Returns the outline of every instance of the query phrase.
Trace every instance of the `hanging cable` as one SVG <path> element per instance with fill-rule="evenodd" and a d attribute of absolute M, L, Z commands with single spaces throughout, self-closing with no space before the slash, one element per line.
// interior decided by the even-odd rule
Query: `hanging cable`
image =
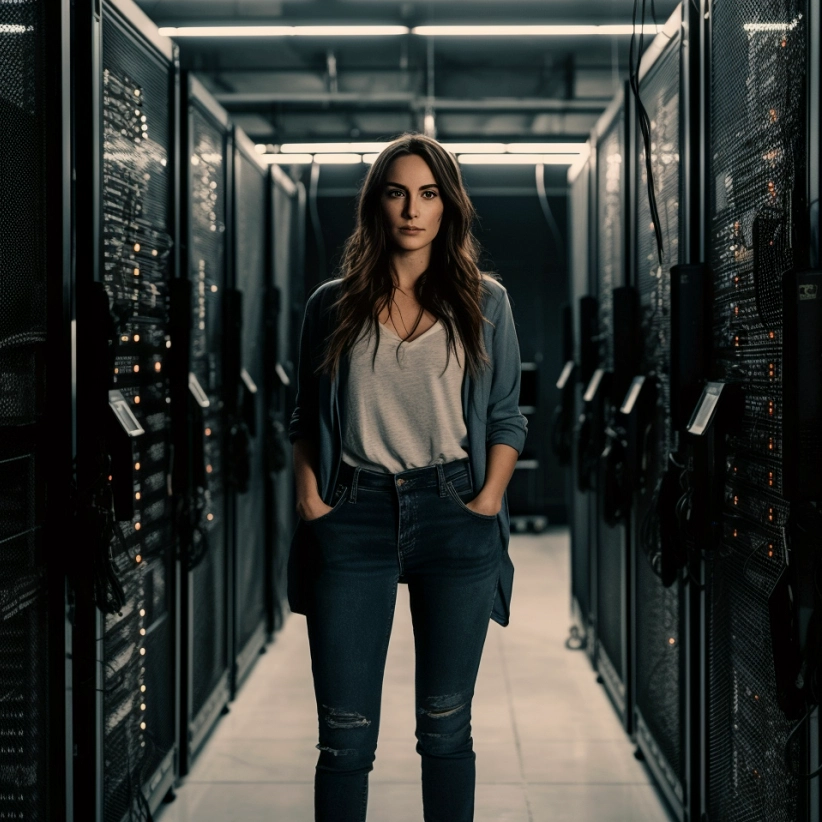
<path fill-rule="evenodd" d="M 545 166 L 542 162 L 535 165 L 536 179 L 536 184 L 539 201 L 544 216 L 553 236 L 559 255 L 560 268 L 565 266 L 565 246 L 561 232 L 549 204 L 544 176 Z"/>
<path fill-rule="evenodd" d="M 637 118 L 641 129 L 645 154 L 645 161 L 649 207 L 656 240 L 659 264 L 662 267 L 664 250 L 659 216 L 656 200 L 651 149 L 651 128 L 650 119 L 640 97 L 639 82 L 639 73 L 644 43 L 644 27 L 646 0 L 642 0 L 642 15 L 640 23 L 639 43 L 636 52 L 636 60 L 634 60 L 637 28 L 637 0 L 634 0 L 633 11 L 633 28 L 629 51 L 629 82 L 637 107 Z M 654 11 L 652 2 L 652 15 Z"/>

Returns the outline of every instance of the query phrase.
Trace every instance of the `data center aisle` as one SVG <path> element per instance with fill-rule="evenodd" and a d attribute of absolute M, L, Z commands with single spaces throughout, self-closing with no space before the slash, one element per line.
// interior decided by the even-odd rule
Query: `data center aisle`
<path fill-rule="evenodd" d="M 569 548 L 567 531 L 559 530 L 541 535 L 513 536 L 510 550 L 517 569 L 511 623 L 506 629 L 491 623 L 474 700 L 473 733 L 477 755 L 477 822 L 668 822 L 669 817 L 622 728 L 584 653 L 564 648 L 568 628 Z M 316 719 L 304 618 L 293 615 L 253 671 L 229 714 L 222 720 L 179 792 L 176 802 L 166 808 L 157 822 L 222 822 L 230 818 L 246 822 L 311 822 Z M 415 752 L 413 693 L 413 641 L 406 588 L 401 585 L 385 678 L 382 725 L 376 763 L 370 781 L 369 822 L 418 822 L 422 819 L 418 756 Z"/>

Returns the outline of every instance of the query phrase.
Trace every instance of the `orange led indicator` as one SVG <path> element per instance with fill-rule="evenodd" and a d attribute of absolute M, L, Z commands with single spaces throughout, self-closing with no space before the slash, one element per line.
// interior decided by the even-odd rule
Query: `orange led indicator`
<path fill-rule="evenodd" d="M 142 556 L 138 554 L 139 555 L 136 555 L 135 560 L 138 564 L 139 563 L 142 561 Z M 138 524 L 139 526 L 139 523 Z"/>
<path fill-rule="evenodd" d="M 134 334 L 133 338 L 134 342 L 139 342 L 140 340 L 140 335 L 138 334 Z"/>
<path fill-rule="evenodd" d="M 140 369 L 140 366 L 137 364 L 136 363 L 133 367 L 133 369 L 134 373 L 138 373 Z"/>
<path fill-rule="evenodd" d="M 135 530 L 140 530 L 141 528 L 141 524 L 140 522 L 136 522 L 134 528 L 135 526 Z"/>
<path fill-rule="evenodd" d="M 772 543 L 768 543 L 768 556 L 773 558 L 774 554 L 774 547 Z"/>
<path fill-rule="evenodd" d="M 206 428 L 204 434 L 205 432 L 205 436 L 211 436 L 211 434 L 212 432 L 210 428 Z"/>
<path fill-rule="evenodd" d="M 141 636 L 145 636 L 146 632 L 146 630 L 145 628 L 141 628 L 140 630 L 140 634 Z"/>
<path fill-rule="evenodd" d="M 145 655 L 146 652 L 145 648 L 140 648 L 140 655 Z"/>
<path fill-rule="evenodd" d="M 161 363 L 158 361 L 157 363 L 156 361 L 154 367 L 156 372 L 160 372 L 162 367 Z"/>
<path fill-rule="evenodd" d="M 141 465 L 140 464 L 139 462 L 136 462 L 134 466 L 135 470 L 140 470 Z"/>
<path fill-rule="evenodd" d="M 207 465 L 206 468 L 206 472 L 210 474 L 212 471 L 213 470 L 211 465 Z"/>
<path fill-rule="evenodd" d="M 135 252 L 139 252 L 141 248 L 141 247 L 139 243 L 135 243 L 133 248 Z"/>
<path fill-rule="evenodd" d="M 208 513 L 207 516 L 207 520 L 209 521 L 213 521 L 214 517 L 213 513 Z"/>
<path fill-rule="evenodd" d="M 140 500 L 141 498 L 141 494 L 140 492 L 136 492 L 135 494 L 135 498 L 136 500 Z"/>
<path fill-rule="evenodd" d="M 139 404 L 140 403 L 140 399 L 139 395 L 136 395 L 134 398 L 134 402 L 135 404 Z"/>

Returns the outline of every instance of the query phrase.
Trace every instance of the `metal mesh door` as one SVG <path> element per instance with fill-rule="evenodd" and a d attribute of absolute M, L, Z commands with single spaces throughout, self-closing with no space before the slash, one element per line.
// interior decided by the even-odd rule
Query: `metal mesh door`
<path fill-rule="evenodd" d="M 264 336 L 263 309 L 265 302 L 266 275 L 265 266 L 267 178 L 264 172 L 238 148 L 235 168 L 236 224 L 236 288 L 243 293 L 243 325 L 241 347 L 241 362 L 258 388 L 254 402 L 254 411 L 257 435 L 251 439 L 251 466 L 248 492 L 237 496 L 236 551 L 236 576 L 237 648 L 239 657 L 265 620 L 265 524 L 268 509 L 265 490 L 263 437 L 265 414 L 263 400 Z"/>
<path fill-rule="evenodd" d="M 302 276 L 297 270 L 294 249 L 294 238 L 297 205 L 296 192 L 289 193 L 281 183 L 275 182 L 272 187 L 273 207 L 273 281 L 279 295 L 279 309 L 276 319 L 276 360 L 293 379 L 295 373 L 289 366 L 291 336 L 289 302 L 292 277 Z M 285 467 L 274 475 L 275 512 L 274 516 L 273 599 L 276 629 L 282 623 L 282 605 L 286 597 L 286 567 L 291 535 L 294 527 L 293 470 L 291 459 L 286 459 Z M 287 388 L 276 384 L 272 399 L 272 407 L 269 411 L 287 432 L 289 408 Z"/>
<path fill-rule="evenodd" d="M 647 188 L 646 152 L 642 140 L 638 138 L 639 155 L 634 170 L 637 201 L 635 279 L 640 298 L 642 325 L 642 373 L 657 383 L 657 402 L 646 456 L 648 466 L 643 489 L 635 496 L 635 529 L 631 536 L 635 545 L 636 625 L 636 698 L 639 732 L 654 741 L 647 746 L 660 761 L 660 771 L 681 803 L 685 776 L 684 715 L 685 686 L 684 605 L 685 590 L 680 577 L 669 587 L 662 586 L 659 530 L 656 512 L 657 496 L 672 442 L 670 407 L 670 365 L 671 267 L 680 262 L 681 215 L 680 208 L 682 177 L 680 159 L 680 41 L 678 35 L 668 46 L 642 80 L 640 94 L 651 124 L 651 165 L 663 244 L 663 257 L 660 265 Z"/>
<path fill-rule="evenodd" d="M 168 488 L 170 425 L 167 357 L 169 338 L 168 292 L 172 217 L 170 94 L 169 66 L 120 23 L 113 10 L 104 17 L 102 97 L 103 101 L 103 279 L 119 334 L 113 379 L 146 432 L 133 441 L 135 514 L 131 522 L 118 522 L 112 550 L 127 599 L 123 612 L 105 617 L 104 652 L 104 815 L 107 822 L 120 822 L 127 814 L 142 812 L 152 776 L 169 766 L 175 738 L 172 589 L 172 513 Z"/>
<path fill-rule="evenodd" d="M 198 715 L 228 669 L 226 573 L 225 475 L 222 460 L 224 437 L 222 405 L 224 387 L 222 358 L 223 326 L 222 294 L 225 287 L 226 207 L 225 131 L 195 105 L 192 109 L 190 124 L 192 142 L 191 169 L 191 223 L 190 276 L 193 282 L 191 369 L 211 402 L 203 412 L 203 434 L 206 487 L 197 502 L 198 534 L 195 530 L 195 553 L 203 552 L 203 560 L 193 569 L 193 622 L 190 640 L 193 644 L 193 678 L 192 711 L 194 718 Z"/>
<path fill-rule="evenodd" d="M 597 143 L 597 227 L 597 297 L 599 302 L 600 366 L 610 370 L 614 368 L 613 333 L 613 289 L 624 285 L 625 256 L 626 204 L 625 176 L 626 142 L 624 106 L 616 114 L 612 122 Z M 598 666 L 612 695 L 624 703 L 626 673 L 624 665 L 626 619 L 627 615 L 625 568 L 625 528 L 621 525 L 610 527 L 599 517 L 597 527 L 597 550 L 596 625 L 598 645 Z M 603 492 L 600 488 L 596 493 L 601 505 Z"/>
<path fill-rule="evenodd" d="M 571 261 L 572 283 L 571 305 L 575 312 L 574 333 L 575 347 L 574 358 L 578 368 L 580 364 L 580 341 L 579 298 L 588 294 L 589 245 L 590 241 L 589 208 L 590 165 L 586 165 L 571 184 L 569 202 L 569 227 L 572 233 L 571 242 Z M 576 483 L 571 483 L 569 519 L 571 523 L 571 575 L 572 598 L 576 603 L 579 611 L 580 627 L 586 632 L 588 628 L 588 619 L 591 612 L 590 581 L 591 568 L 590 555 L 593 532 L 589 509 L 589 494 L 581 492 L 576 488 Z M 576 385 L 575 390 L 574 420 L 578 419 L 582 409 L 582 392 L 586 386 Z M 575 446 L 572 451 L 571 477 L 578 477 L 578 450 Z"/>
<path fill-rule="evenodd" d="M 708 682 L 709 728 L 708 803 L 712 822 L 793 822 L 798 819 L 799 785 L 785 764 L 785 741 L 791 726 L 778 706 L 767 598 L 786 563 L 783 530 L 789 509 L 781 494 L 780 456 L 782 439 L 781 340 L 781 274 L 793 266 L 792 221 L 802 214 L 799 183 L 804 177 L 806 38 L 807 4 L 801 0 L 742 0 L 711 3 L 710 68 L 710 260 L 714 274 L 714 341 L 718 368 L 726 381 L 741 382 L 745 396 L 745 412 L 729 442 L 723 538 L 709 565 L 708 625 L 709 629 Z"/>
<path fill-rule="evenodd" d="M 0 734 L 0 819 L 48 820 L 47 741 L 49 737 L 48 704 L 48 651 L 46 586 L 41 541 L 44 494 L 42 457 L 36 450 L 35 425 L 43 416 L 45 391 L 43 349 L 46 338 L 45 181 L 45 76 L 44 31 L 46 3 L 25 0 L 4 7 L 0 40 L 0 282 L 0 692 Z"/>

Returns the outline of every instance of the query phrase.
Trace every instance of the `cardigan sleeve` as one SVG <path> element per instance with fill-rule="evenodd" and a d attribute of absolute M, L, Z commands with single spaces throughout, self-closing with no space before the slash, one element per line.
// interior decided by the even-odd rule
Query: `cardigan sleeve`
<path fill-rule="evenodd" d="M 487 413 L 486 446 L 501 443 L 510 445 L 521 455 L 527 436 L 527 420 L 519 410 L 521 374 L 521 358 L 513 315 L 507 290 L 503 289 L 502 294 L 496 305 L 491 356 L 493 367 Z"/>
<path fill-rule="evenodd" d="M 291 443 L 304 438 L 319 442 L 319 376 L 314 373 L 313 348 L 316 344 L 317 318 L 319 306 L 317 290 L 307 300 L 301 331 L 295 404 L 289 423 L 288 435 Z"/>

